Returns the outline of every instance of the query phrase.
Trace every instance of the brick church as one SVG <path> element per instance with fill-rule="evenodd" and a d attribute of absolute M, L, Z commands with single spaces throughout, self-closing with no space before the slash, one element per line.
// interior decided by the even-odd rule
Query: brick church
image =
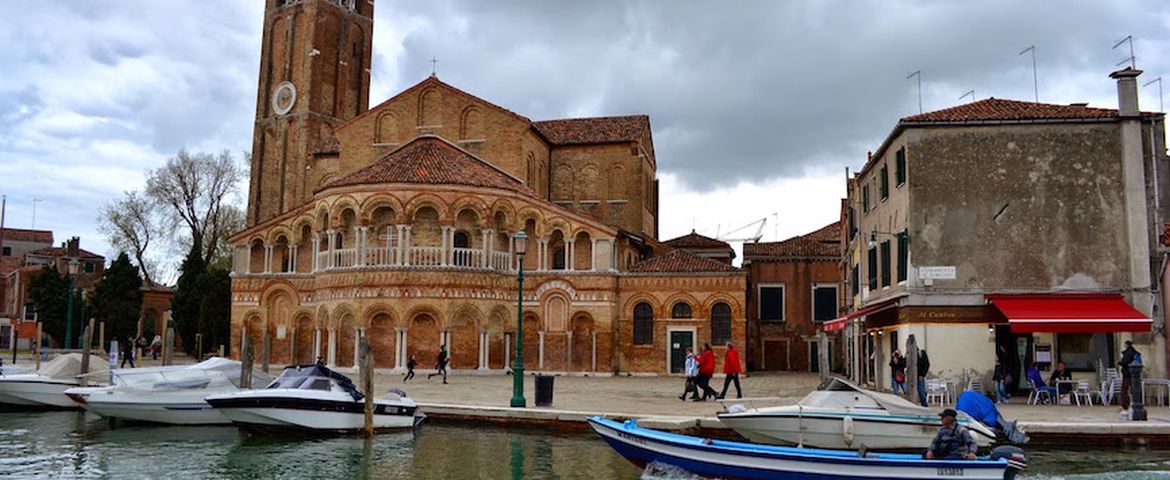
<path fill-rule="evenodd" d="M 432 363 L 441 345 L 449 346 L 453 369 L 505 370 L 510 366 L 515 349 L 518 267 L 524 272 L 521 318 L 526 369 L 547 372 L 681 372 L 683 347 L 711 342 L 721 360 L 724 341 L 744 344 L 746 274 L 710 247 L 688 249 L 692 241 L 658 241 L 657 163 L 648 115 L 533 120 L 451 86 L 433 75 L 370 109 L 369 103 L 374 0 L 266 0 L 246 229 L 231 238 L 234 247 L 232 329 L 234 355 L 247 338 L 263 364 L 307 363 L 320 356 L 336 367 L 353 367 L 359 337 L 368 336 L 378 368 L 402 368 L 411 354 L 424 366 Z M 516 233 L 528 235 L 526 256 L 516 256 Z"/>

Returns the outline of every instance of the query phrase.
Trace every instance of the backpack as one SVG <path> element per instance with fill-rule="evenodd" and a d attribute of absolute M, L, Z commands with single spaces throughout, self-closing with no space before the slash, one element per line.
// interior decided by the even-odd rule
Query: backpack
<path fill-rule="evenodd" d="M 1133 365 L 1142 366 L 1143 364 L 1141 354 L 1135 351 L 1133 359 L 1133 362 L 1129 365 Z"/>

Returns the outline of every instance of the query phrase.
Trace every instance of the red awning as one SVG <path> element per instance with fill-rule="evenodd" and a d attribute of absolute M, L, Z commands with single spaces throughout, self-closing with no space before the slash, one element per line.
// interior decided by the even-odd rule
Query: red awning
<path fill-rule="evenodd" d="M 1029 294 L 1025 295 L 986 295 L 985 297 L 1007 317 L 1013 333 L 1099 333 L 1122 332 L 1150 332 L 1152 320 L 1128 304 L 1120 294 Z"/>
<path fill-rule="evenodd" d="M 866 307 L 848 314 L 823 323 L 821 329 L 825 332 L 832 332 L 842 330 L 846 327 L 848 320 L 854 318 L 890 308 L 896 304 L 897 299 L 893 299 Z"/>

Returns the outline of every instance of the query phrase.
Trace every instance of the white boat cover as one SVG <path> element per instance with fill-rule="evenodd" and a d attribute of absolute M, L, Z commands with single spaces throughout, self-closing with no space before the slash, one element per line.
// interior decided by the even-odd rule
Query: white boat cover
<path fill-rule="evenodd" d="M 844 409 L 857 406 L 860 399 L 867 398 L 873 402 L 875 406 L 897 415 L 915 415 L 934 416 L 938 414 L 938 410 L 920 406 L 910 402 L 896 395 L 871 391 L 862 388 L 845 379 L 834 377 L 798 402 L 800 406 L 808 408 Z"/>
<path fill-rule="evenodd" d="M 70 353 L 61 355 L 43 365 L 36 373 L 50 378 L 62 380 L 74 379 L 81 374 L 81 367 L 83 356 L 81 353 Z M 89 374 L 107 371 L 109 370 L 108 362 L 104 359 L 97 355 L 91 354 L 89 364 Z"/>
<path fill-rule="evenodd" d="M 241 370 L 241 362 L 219 357 L 214 357 L 199 363 L 188 365 L 138 369 L 118 369 L 113 371 L 115 382 L 119 389 L 146 391 L 157 391 L 195 389 L 201 389 L 211 387 L 226 387 L 230 385 L 238 388 L 240 384 Z M 264 385 L 271 382 L 272 378 L 260 371 L 253 369 L 253 385 Z"/>

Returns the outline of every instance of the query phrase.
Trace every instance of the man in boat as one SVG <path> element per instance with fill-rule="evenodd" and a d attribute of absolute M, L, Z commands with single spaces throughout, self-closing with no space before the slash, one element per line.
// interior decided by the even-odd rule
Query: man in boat
<path fill-rule="evenodd" d="M 940 413 L 940 418 L 943 424 L 936 436 L 932 441 L 925 455 L 926 459 L 961 459 L 972 460 L 976 458 L 977 445 L 972 435 L 968 429 L 957 422 L 957 411 L 947 408 Z"/>

